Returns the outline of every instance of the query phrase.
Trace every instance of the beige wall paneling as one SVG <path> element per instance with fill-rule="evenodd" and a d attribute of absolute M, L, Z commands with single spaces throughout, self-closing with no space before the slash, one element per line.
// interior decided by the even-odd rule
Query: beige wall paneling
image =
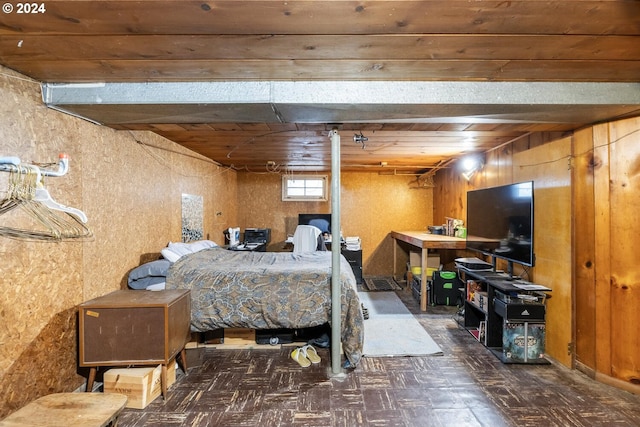
<path fill-rule="evenodd" d="M 129 270 L 144 262 L 158 258 L 160 250 L 170 241 L 181 241 L 181 205 L 183 193 L 202 196 L 204 207 L 204 237 L 214 235 L 215 208 L 214 204 L 222 199 L 230 200 L 227 205 L 233 218 L 234 197 L 212 191 L 213 183 L 235 172 L 228 173 L 209 160 L 154 134 L 146 132 L 115 131 L 94 126 L 83 132 L 83 179 L 84 194 L 96 197 L 85 197 L 86 214 L 90 217 L 96 240 L 85 243 L 84 301 L 104 294 L 105 290 L 125 288 Z M 233 191 L 234 185 L 227 185 L 228 189 Z"/>
<path fill-rule="evenodd" d="M 0 256 L 1 260 L 0 291 L 0 419 L 36 397 L 52 390 L 76 387 L 81 382 L 76 374 L 75 335 L 75 306 L 82 300 L 82 264 L 83 244 L 79 242 L 62 243 L 23 241 L 0 237 Z M 0 156 L 19 156 L 23 162 L 57 162 L 59 152 L 66 152 L 70 158 L 70 171 L 65 177 L 47 177 L 45 184 L 53 198 L 63 204 L 83 209 L 82 196 L 82 156 L 78 145 L 68 143 L 69 135 L 78 132 L 77 120 L 65 117 L 41 105 L 39 84 L 1 67 L 0 69 Z M 21 210 L 15 210 L 0 217 L 0 224 L 31 228 L 35 225 Z M 2 172 L 0 176 L 0 196 L 5 198 L 9 174 Z"/>
<path fill-rule="evenodd" d="M 572 138 L 564 138 L 513 155 L 513 182 L 534 180 L 534 207 L 535 211 L 534 246 L 536 260 L 530 280 L 553 289 L 547 302 L 546 331 L 546 353 L 566 366 L 572 366 L 572 357 L 567 351 L 569 344 L 573 342 L 572 325 L 572 306 L 572 233 L 571 172 Z"/>
<path fill-rule="evenodd" d="M 429 188 L 414 188 L 409 184 L 416 179 L 412 176 L 392 175 L 381 175 L 374 173 L 343 172 L 341 176 L 342 180 L 342 222 L 345 235 L 358 235 L 362 238 L 363 252 L 363 270 L 365 275 L 391 275 L 393 268 L 394 240 L 388 235 L 391 230 L 426 230 L 428 225 L 433 225 L 433 190 Z M 396 265 L 405 266 L 408 259 L 404 260 L 404 254 L 400 254 L 400 258 Z"/>
<path fill-rule="evenodd" d="M 285 251 L 285 241 L 288 235 L 293 235 L 298 221 L 298 213 L 330 213 L 330 202 L 300 202 L 296 201 L 288 202 L 282 202 L 282 176 L 278 173 L 259 173 L 239 172 L 237 193 L 238 207 L 238 223 L 233 225 L 241 227 L 241 231 L 248 227 L 265 228 L 271 228 L 271 242 L 267 250 L 274 251 Z"/>
<path fill-rule="evenodd" d="M 0 418 L 42 395 L 54 392 L 73 391 L 85 381 L 77 373 L 76 308 L 79 303 L 125 286 L 127 273 L 142 262 L 157 258 L 161 249 L 171 240 L 176 241 L 181 238 L 181 193 L 200 194 L 204 199 L 204 233 L 212 237 L 222 229 L 237 222 L 236 173 L 222 168 L 195 154 L 152 133 L 116 131 L 51 110 L 42 105 L 39 84 L 5 69 L 0 69 L 0 155 L 15 155 L 28 162 L 57 161 L 58 152 L 66 152 L 70 158 L 70 172 L 62 177 L 47 177 L 45 183 L 53 198 L 61 203 L 83 210 L 88 215 L 88 225 L 94 233 L 94 238 L 80 242 L 31 242 L 0 237 L 0 254 L 2 261 L 0 312 Z M 15 218 L 1 217 L 1 224 L 27 224 L 18 211 Z M 0 172 L 0 191 L 6 191 L 8 174 Z"/>

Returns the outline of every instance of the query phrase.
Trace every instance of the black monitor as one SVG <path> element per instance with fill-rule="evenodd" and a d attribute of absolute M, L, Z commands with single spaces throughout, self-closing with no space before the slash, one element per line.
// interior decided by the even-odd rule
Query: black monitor
<path fill-rule="evenodd" d="M 331 234 L 331 214 L 306 213 L 302 213 L 298 215 L 298 225 L 311 225 L 316 227 L 320 229 L 323 233 L 327 233 Z"/>
<path fill-rule="evenodd" d="M 525 182 L 470 191 L 467 194 L 467 248 L 498 258 L 528 266 L 533 266 L 535 262 L 533 239 L 534 218 L 533 199 L 533 181 Z"/>

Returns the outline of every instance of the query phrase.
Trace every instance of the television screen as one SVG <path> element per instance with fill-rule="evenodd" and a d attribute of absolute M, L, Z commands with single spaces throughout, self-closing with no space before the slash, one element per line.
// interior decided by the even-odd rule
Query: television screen
<path fill-rule="evenodd" d="M 533 249 L 533 181 L 469 191 L 467 193 L 467 248 L 484 254 L 529 266 L 533 266 L 535 261 Z"/>
<path fill-rule="evenodd" d="M 311 225 L 316 227 L 320 229 L 323 233 L 327 233 L 331 234 L 331 214 L 318 214 L 307 213 L 303 214 L 299 214 L 298 219 L 298 225 Z"/>

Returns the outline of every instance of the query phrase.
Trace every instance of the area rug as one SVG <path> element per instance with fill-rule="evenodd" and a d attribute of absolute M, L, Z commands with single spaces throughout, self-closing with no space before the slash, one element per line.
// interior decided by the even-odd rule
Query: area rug
<path fill-rule="evenodd" d="M 395 281 L 392 277 L 384 277 L 368 277 L 364 279 L 365 283 L 365 287 L 370 291 L 383 291 L 400 290 L 401 288 Z"/>
<path fill-rule="evenodd" d="M 364 321 L 364 329 L 365 335 L 363 353 L 364 357 L 422 356 L 443 354 L 440 348 L 404 305 L 395 292 L 359 292 L 360 300 L 369 313 L 369 318 Z"/>

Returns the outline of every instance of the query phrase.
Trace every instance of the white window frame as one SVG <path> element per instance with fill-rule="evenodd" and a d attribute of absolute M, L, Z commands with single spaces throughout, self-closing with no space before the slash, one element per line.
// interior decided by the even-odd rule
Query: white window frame
<path fill-rule="evenodd" d="M 282 175 L 282 201 L 328 201 L 328 175 Z M 316 181 L 321 179 L 322 183 L 322 195 L 310 195 L 306 194 L 306 186 L 298 187 L 303 189 L 304 194 L 300 195 L 293 195 L 289 194 L 289 182 L 294 180 L 306 182 L 312 180 Z"/>

